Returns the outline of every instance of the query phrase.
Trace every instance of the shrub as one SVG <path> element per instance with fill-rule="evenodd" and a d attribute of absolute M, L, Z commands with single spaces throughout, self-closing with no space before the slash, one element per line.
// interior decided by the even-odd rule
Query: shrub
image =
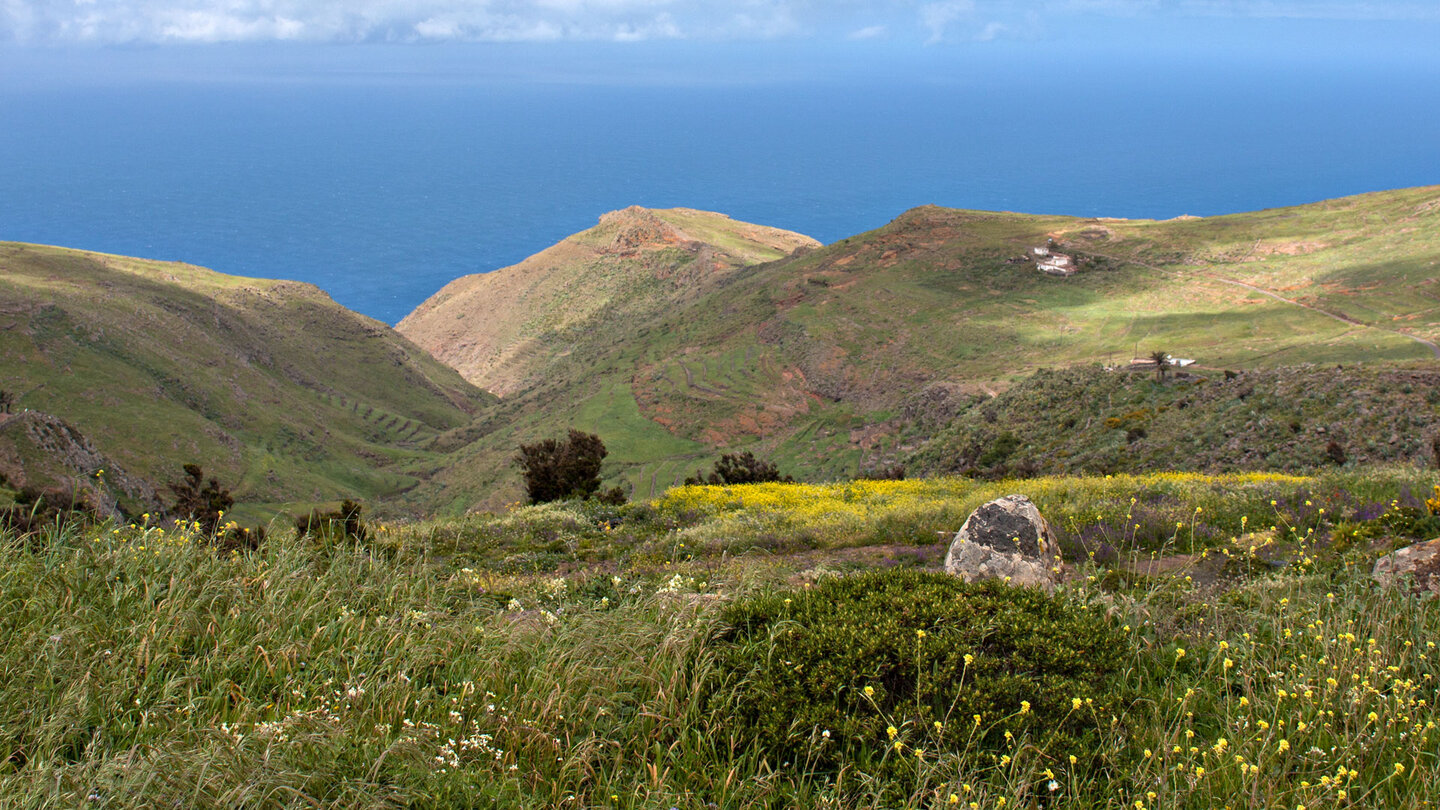
<path fill-rule="evenodd" d="M 600 468 L 607 451 L 599 436 L 570 429 L 567 440 L 547 439 L 531 444 L 521 444 L 516 460 L 521 466 L 527 493 L 532 504 L 574 498 L 585 499 L 595 494 L 601 485 Z"/>
<path fill-rule="evenodd" d="M 1325 450 L 1326 457 L 1335 464 L 1343 466 L 1348 460 L 1348 456 L 1343 446 L 1338 440 L 1332 439 L 1328 443 Z"/>
<path fill-rule="evenodd" d="M 234 500 L 227 489 L 221 487 L 215 477 L 205 483 L 202 468 L 195 464 L 184 464 L 185 477 L 181 482 L 168 484 L 176 499 L 169 511 L 178 519 L 196 522 L 204 534 L 213 536 L 218 530 L 223 512 L 233 506 Z"/>
<path fill-rule="evenodd" d="M 602 504 L 612 506 L 619 506 L 624 505 L 627 501 L 627 497 L 623 488 L 618 485 L 607 490 L 602 491 L 595 495 L 594 499 Z"/>
<path fill-rule="evenodd" d="M 346 498 L 341 504 L 338 510 L 326 513 L 315 510 L 297 519 L 295 525 L 297 536 L 321 539 L 353 540 L 361 543 L 368 538 L 368 528 L 361 520 L 362 505 Z"/>
<path fill-rule="evenodd" d="M 906 469 L 904 464 L 896 464 L 871 466 L 863 467 L 855 480 L 872 480 L 876 481 L 889 480 L 900 481 L 905 479 Z"/>
<path fill-rule="evenodd" d="M 731 485 L 776 482 L 792 483 L 794 479 L 788 475 L 782 476 L 777 466 L 773 462 L 755 457 L 750 450 L 742 453 L 722 455 L 715 464 L 711 472 L 707 477 L 698 470 L 695 476 L 685 479 L 685 485 Z"/>
<path fill-rule="evenodd" d="M 980 468 L 987 468 L 999 465 L 1008 459 L 1019 447 L 1021 443 L 1019 438 L 1009 431 L 1003 433 L 994 440 L 976 460 L 975 465 Z"/>
<path fill-rule="evenodd" d="M 94 523 L 98 518 L 98 512 L 85 493 L 76 494 L 72 491 L 57 488 L 45 489 L 26 487 L 14 495 L 14 504 L 0 509 L 0 531 L 7 531 L 16 535 L 31 535 L 62 522 Z"/>
<path fill-rule="evenodd" d="M 236 526 L 232 524 L 219 533 L 215 539 L 215 545 L 221 552 L 238 551 L 257 551 L 266 539 L 266 530 L 262 525 L 252 528 Z"/>
<path fill-rule="evenodd" d="M 1427 500 L 1424 507 L 1394 504 L 1376 518 L 1359 523 L 1359 527 L 1353 532 L 1355 537 L 1363 539 L 1372 539 L 1382 537 L 1393 537 L 1427 539 L 1440 535 L 1440 514 L 1432 510 L 1440 506 L 1432 500 Z"/>
<path fill-rule="evenodd" d="M 967 584 L 946 574 L 891 570 L 825 580 L 810 590 L 761 596 L 736 602 L 724 611 L 714 650 L 719 668 L 728 678 L 710 700 L 724 727 L 732 728 L 777 758 L 833 771 L 846 763 L 867 772 L 899 776 L 911 758 L 893 755 L 913 748 L 940 755 L 978 749 L 996 752 L 1007 746 L 1006 733 L 1023 736 L 1060 761 L 1072 754 L 1085 761 L 1098 725 L 1126 715 L 1118 682 L 1126 641 L 1105 617 L 1064 603 L 1035 590 L 1012 588 L 997 583 Z"/>

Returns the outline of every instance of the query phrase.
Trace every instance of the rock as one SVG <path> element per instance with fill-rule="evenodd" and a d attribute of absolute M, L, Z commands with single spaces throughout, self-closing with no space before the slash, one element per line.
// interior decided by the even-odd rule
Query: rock
<path fill-rule="evenodd" d="M 1372 577 L 1383 586 L 1403 588 L 1411 593 L 1428 599 L 1440 595 L 1440 537 L 1400 549 L 1379 559 L 1372 570 Z"/>
<path fill-rule="evenodd" d="M 1058 583 L 1057 543 L 1053 531 L 1033 503 L 1024 495 L 1008 495 L 985 504 L 974 511 L 953 539 L 946 556 L 945 571 L 968 582 L 999 579 L 1015 586 L 1041 588 L 1052 592 Z"/>
<path fill-rule="evenodd" d="M 1056 539 L 1053 531 L 1033 503 L 1025 495 L 1008 495 L 985 504 L 972 513 L 956 536 L 955 540 L 975 543 L 1006 553 L 1019 553 L 1027 557 L 1048 559 L 1055 553 Z"/>

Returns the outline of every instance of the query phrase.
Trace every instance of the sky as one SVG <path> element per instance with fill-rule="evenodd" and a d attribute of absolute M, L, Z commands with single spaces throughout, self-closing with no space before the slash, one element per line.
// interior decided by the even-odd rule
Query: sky
<path fill-rule="evenodd" d="M 1352 24 L 1386 23 L 1404 26 L 1440 24 L 1440 4 L 1433 0 L 727 0 L 295 0 L 0 0 L 0 43 L 11 45 L 136 45 L 261 42 L 356 43 L 734 41 L 818 40 L 836 42 L 891 41 L 923 46 L 1003 40 L 1041 40 L 1062 35 L 1070 27 L 1093 28 L 1097 21 L 1121 21 L 1123 31 L 1174 31 L 1178 22 L 1223 20 L 1259 22 L 1281 20 L 1331 23 L 1337 38 Z"/>
<path fill-rule="evenodd" d="M 477 81 L 686 85 L 805 80 L 945 81 L 990 59 L 1124 63 L 1249 69 L 1270 64 L 1299 71 L 1312 64 L 1428 71 L 1440 67 L 1440 0 L 79 0 L 0 0 L 0 89 L 41 90 L 56 84 L 109 84 L 128 81 Z"/>

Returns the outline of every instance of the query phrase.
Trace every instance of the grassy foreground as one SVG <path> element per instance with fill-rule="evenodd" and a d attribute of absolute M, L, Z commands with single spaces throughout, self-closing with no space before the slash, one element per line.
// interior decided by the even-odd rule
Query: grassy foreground
<path fill-rule="evenodd" d="M 987 483 L 957 480 L 679 488 L 654 503 L 619 507 L 560 503 L 456 520 L 376 527 L 369 545 L 299 540 L 280 528 L 258 553 L 222 555 L 182 528 L 147 526 L 58 527 L 41 537 L 5 538 L 0 573 L 0 806 L 7 807 L 1001 807 L 1423 807 L 1440 791 L 1435 674 L 1440 667 L 1440 608 L 1372 583 L 1369 564 L 1388 548 L 1440 533 L 1423 505 L 1436 477 L 1410 469 L 1319 477 L 1164 475 Z M 934 566 L 943 552 L 935 532 L 955 529 L 974 505 L 1016 490 L 1030 495 L 1061 532 L 1068 580 L 1055 599 L 1108 620 L 1124 640 L 1125 717 L 1095 716 L 1097 766 L 1083 767 L 1017 733 L 996 749 L 971 736 L 937 749 L 938 727 L 893 726 L 866 761 L 905 759 L 904 769 L 818 768 L 810 762 L 778 761 L 734 728 L 716 696 L 732 685 L 716 647 L 722 606 L 758 596 L 791 593 L 856 569 Z M 1028 703 L 983 719 L 986 729 L 1020 728 Z"/>

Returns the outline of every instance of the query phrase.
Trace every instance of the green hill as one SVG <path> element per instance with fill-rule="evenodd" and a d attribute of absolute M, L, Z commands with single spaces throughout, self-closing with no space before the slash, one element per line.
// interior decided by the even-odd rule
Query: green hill
<path fill-rule="evenodd" d="M 802 236 L 698 211 L 628 209 L 514 267 L 456 280 L 402 322 L 399 332 L 344 309 L 309 284 L 229 277 L 199 267 L 0 242 L 0 389 L 19 394 L 19 407 L 52 415 L 73 426 L 119 469 L 161 491 L 185 461 L 199 462 L 253 508 L 354 497 L 401 512 L 453 513 L 520 499 L 513 456 L 519 443 L 577 428 L 599 433 L 610 449 L 605 475 L 639 498 L 654 497 L 729 450 L 751 449 L 805 480 L 841 478 L 909 459 L 916 470 L 1001 469 L 1013 464 L 1056 471 L 1173 467 L 1176 452 L 1203 469 L 1329 463 L 1331 434 L 1235 456 L 1215 448 L 1277 439 L 1245 422 L 1247 409 L 1190 396 L 1201 407 L 1185 412 L 1176 384 L 1120 392 L 1083 382 L 1070 394 L 1036 381 L 1061 406 L 1031 413 L 1022 383 L 1042 368 L 1122 366 L 1158 350 L 1197 361 L 1184 370 L 1199 381 L 1229 370 L 1281 374 L 1274 386 L 1258 375 L 1265 424 L 1360 425 L 1341 400 L 1346 390 L 1374 390 L 1374 413 L 1424 417 L 1435 409 L 1375 377 L 1346 377 L 1356 366 L 1423 370 L 1436 359 L 1440 337 L 1440 187 L 1378 193 L 1280 210 L 1175 221 L 1109 220 L 918 208 L 877 230 L 822 247 Z M 1354 428 L 1339 440 L 1348 460 L 1428 459 L 1429 417 L 1400 428 Z M 1287 400 L 1314 390 L 1337 392 L 1332 405 L 1292 408 Z M 1072 431 L 1063 414 L 1084 407 L 1099 415 L 1102 426 Z M 1014 459 L 976 463 L 1008 430 Z M 1144 407 L 1155 411 L 1144 425 L 1103 426 Z M 1303 365 L 1346 367 L 1310 383 Z M 1014 388 L 1017 393 L 987 408 L 976 404 Z M 1041 261 L 1056 262 L 1062 275 L 1042 273 Z M 1117 412 L 1116 397 L 1140 403 Z"/>
<path fill-rule="evenodd" d="M 396 325 L 400 332 L 486 390 L 508 397 L 543 380 L 552 365 L 592 338 L 589 329 L 632 318 L 646 319 L 677 306 L 689 305 L 741 268 L 820 245 L 815 240 L 791 232 L 732 220 L 724 215 L 688 209 L 651 210 L 635 207 L 604 214 L 596 227 L 571 236 L 516 265 L 454 280 Z"/>
<path fill-rule="evenodd" d="M 436 456 L 428 448 L 440 434 L 464 425 L 492 399 L 383 324 L 344 309 L 313 285 L 228 276 L 197 267 L 17 243 L 0 243 L 0 387 L 18 395 L 17 407 L 60 416 L 133 475 L 157 485 L 178 478 L 181 464 L 195 461 L 230 486 L 240 500 L 255 503 L 324 501 L 350 495 L 375 499 L 414 487 Z"/>
<path fill-rule="evenodd" d="M 625 480 L 637 497 L 656 495 L 725 449 L 750 448 L 778 459 L 786 470 L 807 478 L 844 477 L 872 464 L 901 459 L 920 446 L 923 415 L 959 395 L 999 393 L 1040 368 L 1098 364 L 1123 365 L 1158 350 L 1197 361 L 1196 370 L 1273 368 L 1306 364 L 1406 364 L 1434 362 L 1440 333 L 1440 291 L 1434 286 L 1440 253 L 1440 187 L 1371 194 L 1292 208 L 1201 219 L 1117 220 L 917 208 L 877 230 L 813 250 L 729 271 L 689 294 L 625 298 L 604 294 L 601 275 L 570 272 L 564 289 L 568 300 L 594 300 L 581 324 L 545 318 L 553 297 L 533 309 L 525 296 L 509 299 L 503 312 L 477 308 L 455 323 L 454 346 L 470 340 L 463 325 L 495 316 L 536 325 L 524 339 L 528 375 L 512 375 L 501 406 L 430 485 L 495 494 L 492 502 L 514 497 L 519 487 L 506 462 L 517 441 L 574 426 L 598 432 L 613 450 L 608 472 Z M 1054 277 L 1037 269 L 1036 247 L 1071 257 L 1074 275 Z M 500 340 L 491 349 L 501 355 L 513 345 Z M 445 342 L 431 350 L 447 357 Z"/>

